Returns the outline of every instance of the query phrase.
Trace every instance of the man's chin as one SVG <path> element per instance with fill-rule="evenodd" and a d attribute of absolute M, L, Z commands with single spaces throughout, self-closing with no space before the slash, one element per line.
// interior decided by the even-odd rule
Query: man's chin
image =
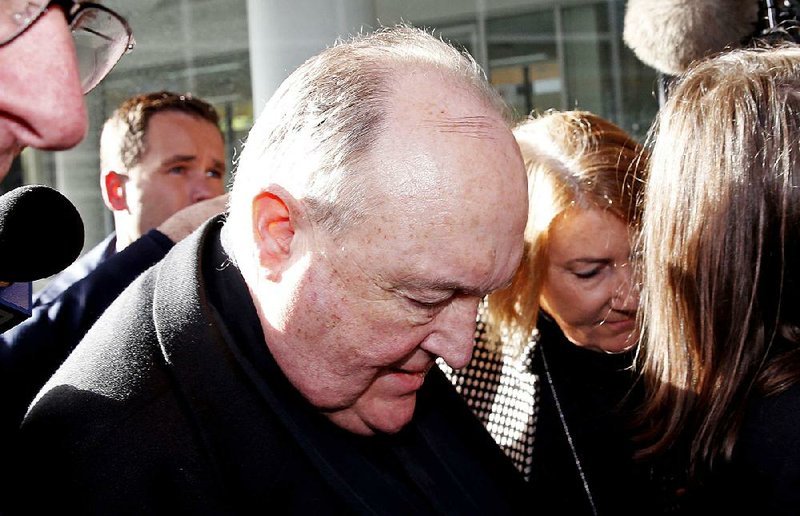
<path fill-rule="evenodd" d="M 365 406 L 358 406 L 339 412 L 327 414 L 328 418 L 335 424 L 345 430 L 359 435 L 370 436 L 377 434 L 393 434 L 399 432 L 412 420 L 416 403 L 416 393 L 399 398 L 395 398 L 390 401 L 376 401 Z"/>
<path fill-rule="evenodd" d="M 404 397 L 380 404 L 371 411 L 365 413 L 365 421 L 373 431 L 375 433 L 393 434 L 398 432 L 411 422 L 413 418 L 416 402 L 416 393 Z"/>

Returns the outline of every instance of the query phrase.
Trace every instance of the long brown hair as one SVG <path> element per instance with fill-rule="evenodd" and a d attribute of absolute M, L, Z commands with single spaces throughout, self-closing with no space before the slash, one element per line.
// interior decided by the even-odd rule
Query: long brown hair
<path fill-rule="evenodd" d="M 672 92 L 658 119 L 645 198 L 642 232 L 644 275 L 641 311 L 646 339 L 642 350 L 643 370 L 647 392 L 642 419 L 645 423 L 643 456 L 665 452 L 677 442 L 688 446 L 690 470 L 695 480 L 721 460 L 730 459 L 748 399 L 756 391 L 766 394 L 780 391 L 800 377 L 796 339 L 798 319 L 796 305 L 800 231 L 800 48 L 738 50 L 700 63 L 687 72 Z M 788 351 L 778 352 L 773 344 L 779 334 Z"/>
<path fill-rule="evenodd" d="M 524 346 L 536 325 L 539 309 L 539 299 L 548 264 L 548 239 L 550 227 L 559 214 L 571 207 L 608 209 L 632 228 L 638 219 L 638 198 L 646 164 L 643 148 L 621 128 L 598 116 L 586 111 L 550 111 L 541 116 L 530 118 L 517 126 L 514 131 L 527 171 L 529 183 L 529 214 L 525 234 L 525 249 L 521 264 L 510 286 L 489 296 L 487 309 L 489 341 L 520 349 Z"/>

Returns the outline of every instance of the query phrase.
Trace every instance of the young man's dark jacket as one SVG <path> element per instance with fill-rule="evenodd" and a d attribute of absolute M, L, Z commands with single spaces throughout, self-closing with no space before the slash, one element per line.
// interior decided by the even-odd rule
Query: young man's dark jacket
<path fill-rule="evenodd" d="M 138 276 L 165 256 L 174 244 L 167 236 L 154 228 L 119 253 L 115 252 L 116 237 L 113 233 L 52 280 L 33 300 L 31 317 L 15 327 L 0 335 L 0 422 L 0 438 L 3 448 L 13 447 L 18 427 L 30 403 L 38 391 L 77 345 L 92 325 L 120 293 Z M 2 474 L 10 473 L 4 469 Z"/>

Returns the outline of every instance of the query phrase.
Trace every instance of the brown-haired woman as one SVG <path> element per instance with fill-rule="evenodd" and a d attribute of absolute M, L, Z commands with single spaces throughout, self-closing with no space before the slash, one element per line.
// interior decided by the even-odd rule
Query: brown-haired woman
<path fill-rule="evenodd" d="M 798 278 L 800 259 L 800 48 L 789 48 L 738 50 L 698 64 L 681 79 L 659 117 L 645 204 L 642 235 L 644 272 L 643 312 L 647 338 L 643 353 L 647 395 L 643 420 L 647 425 L 645 455 L 673 460 L 689 473 L 688 511 L 735 509 L 744 513 L 797 514 L 800 509 L 800 321 Z"/>

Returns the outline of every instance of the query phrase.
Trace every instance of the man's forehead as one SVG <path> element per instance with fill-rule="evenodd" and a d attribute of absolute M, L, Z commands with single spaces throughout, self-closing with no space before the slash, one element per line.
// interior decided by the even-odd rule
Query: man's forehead
<path fill-rule="evenodd" d="M 434 129 L 443 133 L 450 133 L 463 135 L 467 137 L 479 139 L 496 139 L 497 135 L 498 118 L 484 114 L 470 114 L 462 116 L 452 116 L 445 113 L 440 113 L 439 116 L 435 116 L 421 119 L 421 125 L 428 125 Z"/>
<path fill-rule="evenodd" d="M 498 115 L 476 101 L 456 108 L 445 106 L 438 110 L 409 107 L 404 113 L 396 113 L 389 118 L 388 130 L 379 138 L 376 147 L 378 160 L 392 159 L 399 169 L 407 168 L 406 175 L 418 177 L 426 172 L 450 177 L 439 177 L 448 183 L 465 179 L 470 176 L 494 175 L 494 169 L 501 165 L 498 159 L 518 152 L 510 129 Z M 402 167 L 404 163 L 411 167 Z"/>
<path fill-rule="evenodd" d="M 481 119 L 505 122 L 499 109 L 492 105 L 488 97 L 480 87 L 463 77 L 444 71 L 417 66 L 412 66 L 398 70 L 394 77 L 393 90 L 389 99 L 388 112 L 391 118 L 393 113 L 400 122 L 414 118 L 434 122 L 451 120 L 463 123 L 474 117 L 474 121 L 481 123 Z"/>
<path fill-rule="evenodd" d="M 460 291 L 477 294 L 498 288 L 508 280 L 508 255 L 518 256 L 521 246 L 527 195 L 524 168 L 511 131 L 501 113 L 473 90 L 437 73 L 401 76 L 387 116 L 387 130 L 378 139 L 370 156 L 372 193 L 379 200 L 367 224 L 356 230 L 361 235 L 364 248 L 381 267 L 392 270 L 394 280 L 409 287 Z"/>

